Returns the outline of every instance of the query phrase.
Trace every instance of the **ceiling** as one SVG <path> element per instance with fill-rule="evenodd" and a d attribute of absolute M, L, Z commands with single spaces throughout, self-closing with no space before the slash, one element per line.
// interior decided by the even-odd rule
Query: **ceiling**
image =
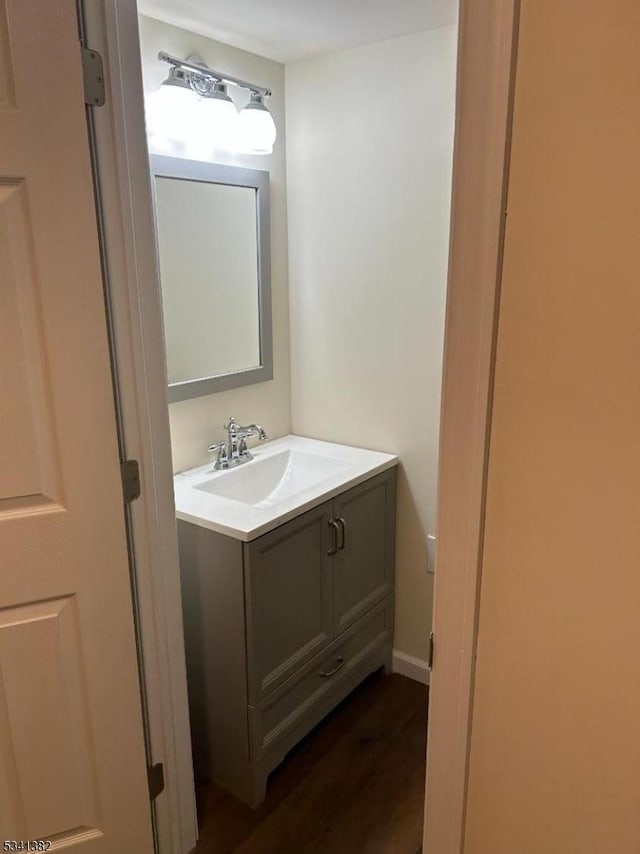
<path fill-rule="evenodd" d="M 310 56 L 456 23 L 458 0 L 139 0 L 138 5 L 141 13 L 278 61 L 288 63 Z"/>

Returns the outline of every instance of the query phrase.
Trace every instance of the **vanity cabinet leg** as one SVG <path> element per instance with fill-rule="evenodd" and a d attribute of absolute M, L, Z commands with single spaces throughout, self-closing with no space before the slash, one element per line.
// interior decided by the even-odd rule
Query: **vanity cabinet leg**
<path fill-rule="evenodd" d="M 266 773 L 258 771 L 254 771 L 252 775 L 250 791 L 249 804 L 253 809 L 259 807 L 266 797 L 266 792 L 268 777 Z"/>
<path fill-rule="evenodd" d="M 228 791 L 241 801 L 253 809 L 259 807 L 265 798 L 268 778 L 268 774 L 258 769 L 254 769 L 248 766 L 239 774 L 234 774 L 234 783 L 217 781 L 217 784 Z"/>
<path fill-rule="evenodd" d="M 392 651 L 390 650 L 385 656 L 383 664 L 383 672 L 385 676 L 389 675 L 393 672 L 392 665 Z"/>

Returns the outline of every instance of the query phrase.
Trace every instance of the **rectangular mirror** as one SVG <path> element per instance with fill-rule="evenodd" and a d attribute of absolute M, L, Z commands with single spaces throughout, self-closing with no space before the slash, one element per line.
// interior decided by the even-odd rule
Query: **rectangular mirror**
<path fill-rule="evenodd" d="M 155 184 L 156 221 L 169 387 L 169 401 L 173 402 L 273 379 L 270 281 L 269 172 L 154 155 L 151 160 Z"/>

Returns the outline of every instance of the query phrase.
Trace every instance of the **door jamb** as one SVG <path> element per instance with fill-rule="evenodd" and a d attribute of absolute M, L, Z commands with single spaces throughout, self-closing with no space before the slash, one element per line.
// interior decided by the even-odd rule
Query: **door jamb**
<path fill-rule="evenodd" d="M 120 425 L 127 456 L 139 460 L 141 475 L 141 496 L 130 505 L 138 608 L 145 684 L 141 687 L 148 699 L 149 742 L 152 762 L 164 763 L 165 790 L 154 802 L 159 854 L 187 854 L 197 842 L 197 823 L 190 734 L 179 570 L 175 516 L 164 344 L 146 132 L 136 0 L 79 0 L 83 7 L 87 44 L 103 56 L 107 94 L 106 104 L 93 110 L 93 124 L 106 258 L 110 275 L 108 288 L 120 408 Z"/>
<path fill-rule="evenodd" d="M 445 335 L 437 523 L 438 552 L 434 594 L 433 628 L 435 637 L 434 668 L 431 677 L 428 735 L 424 837 L 423 850 L 440 854 L 463 853 L 474 674 L 495 351 L 506 209 L 511 122 L 520 0 L 461 0 L 450 248 Z"/>

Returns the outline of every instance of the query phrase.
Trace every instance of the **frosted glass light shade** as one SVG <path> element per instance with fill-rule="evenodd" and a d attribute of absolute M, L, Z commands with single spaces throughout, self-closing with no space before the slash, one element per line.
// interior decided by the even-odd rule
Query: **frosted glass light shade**
<path fill-rule="evenodd" d="M 199 103 L 201 113 L 200 120 L 200 131 L 215 149 L 234 150 L 236 146 L 238 115 L 234 103 L 226 93 L 226 87 L 217 83 L 212 95 L 203 97 Z"/>
<path fill-rule="evenodd" d="M 162 84 L 158 90 L 149 98 L 148 111 L 149 130 L 152 135 L 171 140 L 184 141 L 188 140 L 196 129 L 198 104 L 196 96 L 187 84 L 177 83 L 169 79 Z"/>
<path fill-rule="evenodd" d="M 276 126 L 273 117 L 264 104 L 263 96 L 252 92 L 250 103 L 239 113 L 238 123 L 237 148 L 241 153 L 263 155 L 272 153 L 277 134 Z"/>

